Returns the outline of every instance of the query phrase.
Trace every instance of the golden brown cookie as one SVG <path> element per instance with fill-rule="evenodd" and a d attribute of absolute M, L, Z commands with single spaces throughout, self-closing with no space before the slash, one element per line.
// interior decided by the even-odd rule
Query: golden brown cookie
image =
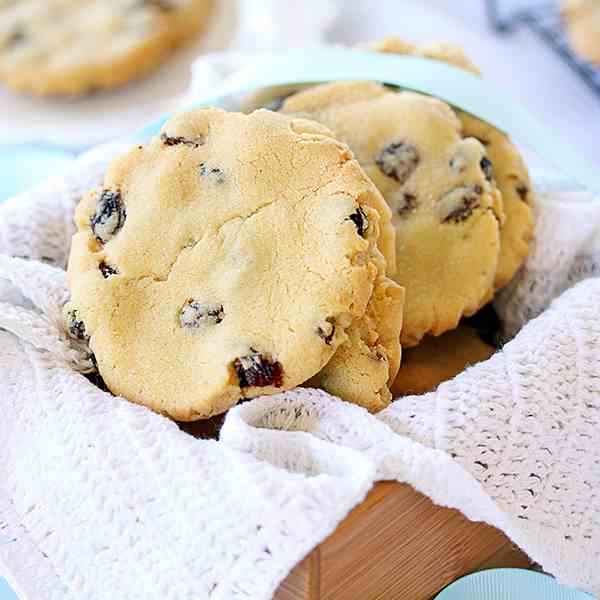
<path fill-rule="evenodd" d="M 257 111 L 250 115 L 207 109 L 181 114 L 166 123 L 161 133 L 148 146 L 137 146 L 110 166 L 102 188 L 89 194 L 78 207 L 68 272 L 72 298 L 67 310 L 72 335 L 88 340 L 103 378 L 110 391 L 183 421 L 199 419 L 223 412 L 241 399 L 293 388 L 319 372 L 346 345 L 378 326 L 362 319 L 379 311 L 380 297 L 396 285 L 385 278 L 385 260 L 377 246 L 387 208 L 377 189 L 360 168 L 345 145 L 334 139 L 328 130 L 314 122 L 290 118 L 268 111 Z M 392 344 L 387 358 L 387 328 L 378 334 L 389 378 L 389 364 L 398 362 Z"/>
<path fill-rule="evenodd" d="M 528 253 L 529 245 L 533 235 L 533 211 L 531 205 L 531 187 L 528 171 L 518 151 L 506 135 L 484 122 L 461 111 L 456 111 L 461 123 L 464 137 L 475 137 L 484 144 L 489 171 L 502 195 L 505 218 L 501 229 L 499 262 L 494 284 L 494 289 L 500 289 L 510 281 L 522 264 Z M 415 55 L 443 61 L 479 75 L 479 72 L 460 47 L 449 44 L 434 44 L 415 46 L 398 38 L 390 37 L 368 47 L 380 52 Z"/>
<path fill-rule="evenodd" d="M 13 89 L 40 95 L 78 95 L 95 90 L 115 87 L 143 75 L 156 66 L 175 48 L 197 33 L 205 26 L 213 0 L 20 0 L 0 2 L 0 79 Z"/>
<path fill-rule="evenodd" d="M 390 274 L 407 291 L 401 340 L 403 346 L 414 346 L 428 333 L 438 335 L 456 326 L 463 315 L 473 314 L 489 300 L 497 269 L 500 246 L 499 227 L 503 217 L 501 197 L 486 167 L 484 146 L 475 138 L 463 139 L 459 120 L 447 104 L 437 99 L 410 92 L 395 93 L 374 82 L 346 82 L 322 85 L 293 94 L 282 103 L 281 112 L 313 118 L 330 128 L 338 138 L 349 145 L 361 165 L 381 192 L 392 210 L 396 236 L 396 272 Z"/>

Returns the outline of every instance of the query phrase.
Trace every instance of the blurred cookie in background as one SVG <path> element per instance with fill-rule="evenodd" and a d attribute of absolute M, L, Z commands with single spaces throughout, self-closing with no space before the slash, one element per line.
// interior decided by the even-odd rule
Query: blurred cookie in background
<path fill-rule="evenodd" d="M 582 59 L 600 65 L 600 0 L 561 0 L 561 14 L 564 21 L 569 42 L 574 52 Z"/>
<path fill-rule="evenodd" d="M 113 88 L 143 76 L 161 63 L 174 49 L 199 33 L 205 26 L 211 11 L 212 0 L 114 0 L 110 2 L 99 0 L 0 0 L 0 80 L 14 90 L 38 95 L 77 96 L 101 89 Z"/>

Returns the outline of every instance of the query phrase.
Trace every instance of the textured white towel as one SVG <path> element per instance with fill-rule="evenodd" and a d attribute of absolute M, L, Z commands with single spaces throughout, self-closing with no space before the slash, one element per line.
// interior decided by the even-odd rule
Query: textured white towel
<path fill-rule="evenodd" d="M 532 254 L 518 277 L 498 299 L 497 307 L 513 339 L 504 350 L 425 396 L 402 398 L 377 416 L 315 390 L 303 389 L 246 403 L 230 411 L 219 442 L 196 440 L 159 415 L 99 390 L 73 368 L 81 361 L 81 351 L 68 345 L 59 311 L 68 294 L 63 267 L 67 257 L 74 205 L 85 190 L 100 182 L 108 161 L 125 148 L 124 144 L 110 144 L 77 159 L 66 174 L 0 206 L 0 310 L 0 462 L 0 567 L 24 600 L 192 599 L 267 600 L 292 567 L 335 528 L 379 478 L 406 481 L 441 505 L 456 507 L 473 520 L 483 520 L 502 529 L 537 562 L 564 582 L 600 594 L 600 280 L 593 278 L 600 270 L 600 204 L 588 195 L 537 184 L 537 229 Z"/>

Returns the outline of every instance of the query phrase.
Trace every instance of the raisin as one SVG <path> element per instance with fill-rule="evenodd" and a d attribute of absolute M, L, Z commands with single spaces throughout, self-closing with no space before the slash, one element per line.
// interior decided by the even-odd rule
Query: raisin
<path fill-rule="evenodd" d="M 78 317 L 78 311 L 75 309 L 69 311 L 67 315 L 68 319 L 67 324 L 70 335 L 74 338 L 81 340 L 88 340 L 90 336 L 87 336 L 84 322 Z"/>
<path fill-rule="evenodd" d="M 435 206 L 435 212 L 442 223 L 447 223 L 451 222 L 458 223 L 464 221 L 469 218 L 475 209 L 479 207 L 480 196 L 483 194 L 483 188 L 479 185 L 475 185 L 456 188 L 448 192 L 439 200 Z"/>
<path fill-rule="evenodd" d="M 405 216 L 409 213 L 414 211 L 417 207 L 417 199 L 415 194 L 405 192 L 401 194 L 396 208 L 398 215 Z"/>
<path fill-rule="evenodd" d="M 200 163 L 200 176 L 208 179 L 216 184 L 221 184 L 225 182 L 225 176 L 223 172 L 220 168 L 214 167 L 207 167 L 204 163 Z"/>
<path fill-rule="evenodd" d="M 162 12 L 170 12 L 174 10 L 174 6 L 170 0 L 139 0 L 139 6 L 144 7 L 156 8 L 158 10 Z"/>
<path fill-rule="evenodd" d="M 492 162 L 485 156 L 480 160 L 480 167 L 484 174 L 487 181 L 492 182 L 494 175 Z"/>
<path fill-rule="evenodd" d="M 317 333 L 323 340 L 326 345 L 331 345 L 331 343 L 335 334 L 336 327 L 335 326 L 335 318 L 331 317 L 326 317 L 324 325 L 317 328 Z"/>
<path fill-rule="evenodd" d="M 367 217 L 360 205 L 355 212 L 351 214 L 348 218 L 350 220 L 355 224 L 358 234 L 363 238 L 368 230 L 369 224 Z"/>
<path fill-rule="evenodd" d="M 106 262 L 102 261 L 99 265 L 99 269 L 105 279 L 108 279 L 110 276 L 118 274 L 118 270 L 115 268 L 107 264 Z"/>
<path fill-rule="evenodd" d="M 383 149 L 380 154 L 376 157 L 375 161 L 380 170 L 387 176 L 393 178 L 402 185 L 407 181 L 419 164 L 420 158 L 419 153 L 416 147 L 410 144 L 403 142 L 394 142 Z"/>
<path fill-rule="evenodd" d="M 179 316 L 180 326 L 184 328 L 199 328 L 203 323 L 212 324 L 218 324 L 222 322 L 224 318 L 224 311 L 222 305 L 216 305 L 202 304 L 193 300 L 188 300 L 180 311 Z"/>
<path fill-rule="evenodd" d="M 193 140 L 180 136 L 170 136 L 163 132 L 160 137 L 160 138 L 164 145 L 169 146 L 173 146 L 182 144 L 191 147 L 196 148 L 204 144 L 204 140 L 201 136 Z"/>
<path fill-rule="evenodd" d="M 527 198 L 529 191 L 528 187 L 523 184 L 519 184 L 515 189 L 517 193 L 522 201 L 527 202 Z"/>
<path fill-rule="evenodd" d="M 465 156 L 460 152 L 453 156 L 449 162 L 449 165 L 452 170 L 458 173 L 464 173 L 467 169 L 467 162 Z"/>
<path fill-rule="evenodd" d="M 290 92 L 290 93 L 282 95 L 272 100 L 263 106 L 264 109 L 276 112 L 280 111 L 284 103 L 289 97 L 293 96 L 297 92 Z"/>
<path fill-rule="evenodd" d="M 240 388 L 255 387 L 263 387 L 270 386 L 281 387 L 283 383 L 283 370 L 281 364 L 276 361 L 272 361 L 255 350 L 251 348 L 251 354 L 235 359 L 233 365 L 239 380 Z"/>
<path fill-rule="evenodd" d="M 13 48 L 19 45 L 26 40 L 27 36 L 24 28 L 20 26 L 15 26 L 8 34 L 5 40 L 5 46 L 8 48 Z"/>
<path fill-rule="evenodd" d="M 117 234 L 124 225 L 126 218 L 126 210 L 121 195 L 120 191 L 103 190 L 97 205 L 95 213 L 91 220 L 91 229 L 98 241 L 105 244 Z"/>

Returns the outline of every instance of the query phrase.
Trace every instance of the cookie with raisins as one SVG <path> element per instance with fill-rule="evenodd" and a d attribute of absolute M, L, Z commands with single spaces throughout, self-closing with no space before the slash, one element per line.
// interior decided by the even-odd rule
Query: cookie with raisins
<path fill-rule="evenodd" d="M 527 168 L 517 149 L 506 135 L 484 122 L 462 111 L 455 111 L 462 125 L 462 133 L 464 137 L 476 137 L 484 146 L 486 154 L 482 166 L 488 179 L 494 181 L 502 195 L 505 218 L 500 231 L 500 255 L 494 283 L 494 290 L 502 288 L 511 280 L 526 258 L 533 233 L 532 189 Z M 414 46 L 398 38 L 389 37 L 369 47 L 380 52 L 416 55 L 443 61 L 478 75 L 479 71 L 459 47 L 451 44 L 433 44 Z"/>
<path fill-rule="evenodd" d="M 393 236 L 391 216 L 383 198 L 344 145 L 319 124 L 265 110 L 246 115 L 204 108 L 174 117 L 147 146 L 137 146 L 110 166 L 101 189 L 90 192 L 78 206 L 68 272 L 72 298 L 66 309 L 73 334 L 86 336 L 105 384 L 114 393 L 185 422 L 221 413 L 241 399 L 293 388 L 315 375 L 335 357 L 367 312 L 375 314 L 386 298 L 396 312 L 402 290 L 385 275 L 386 263 L 393 265 L 393 250 L 384 259 L 381 231 Z M 396 370 L 399 357 L 398 332 L 378 331 L 380 360 Z M 391 378 L 389 366 L 384 380 Z"/>
<path fill-rule="evenodd" d="M 162 62 L 171 51 L 199 32 L 206 24 L 213 0 L 21 0 L 17 2 L 0 2 L 0 80 L 15 90 L 40 95 L 78 95 L 101 89 L 116 87 L 145 74 Z"/>
<path fill-rule="evenodd" d="M 349 145 L 362 167 L 382 193 L 392 211 L 396 235 L 397 270 L 391 276 L 407 290 L 401 339 L 403 346 L 414 346 L 428 333 L 438 335 L 457 326 L 462 316 L 472 314 L 489 300 L 497 270 L 500 248 L 500 227 L 504 218 L 501 196 L 490 174 L 484 146 L 474 138 L 463 139 L 460 122 L 450 107 L 440 100 L 411 92 L 396 92 L 374 82 L 342 82 L 322 85 L 296 93 L 284 101 L 281 112 L 312 118 L 330 128 L 338 138 Z"/>

